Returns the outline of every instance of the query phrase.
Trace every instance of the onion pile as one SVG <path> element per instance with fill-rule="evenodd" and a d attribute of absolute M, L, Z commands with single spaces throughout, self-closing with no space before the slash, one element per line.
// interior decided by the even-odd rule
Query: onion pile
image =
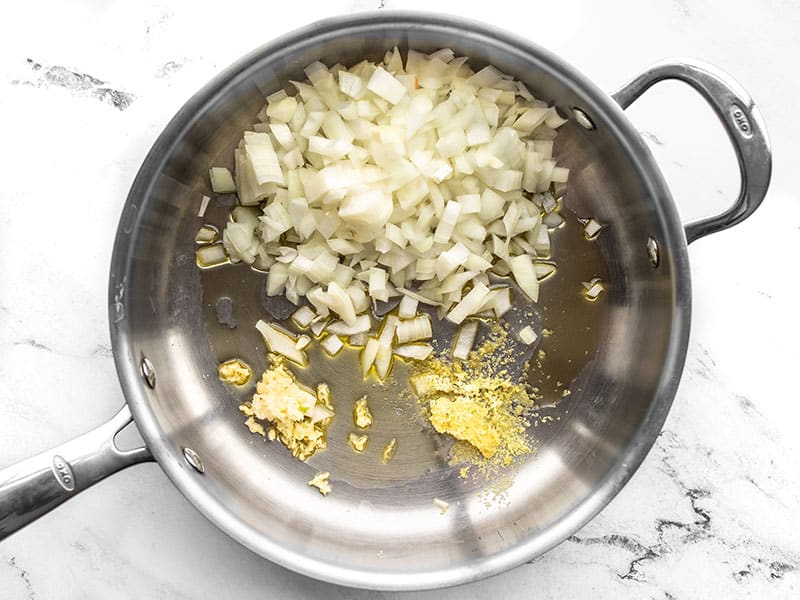
<path fill-rule="evenodd" d="M 303 297 L 310 306 L 297 315 L 304 325 L 327 318 L 338 324 L 332 334 L 345 337 L 367 335 L 365 352 L 380 373 L 387 362 L 385 342 L 405 344 L 401 355 L 412 358 L 430 353 L 418 343 L 430 335 L 430 321 L 417 314 L 419 303 L 438 307 L 440 316 L 458 324 L 470 316 L 488 312 L 500 317 L 512 304 L 508 284 L 498 284 L 492 276 L 510 276 L 532 301 L 538 300 L 539 281 L 555 270 L 550 261 L 550 233 L 563 222 L 550 187 L 567 182 L 568 169 L 558 166 L 551 155 L 556 131 L 565 121 L 552 106 L 534 97 L 524 85 L 489 65 L 475 72 L 464 59 L 446 48 L 428 55 L 410 50 L 404 62 L 397 48 L 386 53 L 382 63 L 362 62 L 350 68 L 313 63 L 306 68 L 307 82 L 292 82 L 296 95 L 282 90 L 270 96 L 251 131 L 246 131 L 235 153 L 235 170 L 232 180 L 240 201 L 223 232 L 222 243 L 232 263 L 242 261 L 268 273 L 267 294 L 282 295 L 299 306 Z M 400 310 L 384 319 L 381 335 L 371 337 L 370 307 L 399 298 Z M 231 191 L 230 175 L 215 166 L 210 175 L 215 191 Z M 328 352 L 338 352 L 338 344 L 331 341 Z M 467 335 L 458 351 L 464 354 Z"/>

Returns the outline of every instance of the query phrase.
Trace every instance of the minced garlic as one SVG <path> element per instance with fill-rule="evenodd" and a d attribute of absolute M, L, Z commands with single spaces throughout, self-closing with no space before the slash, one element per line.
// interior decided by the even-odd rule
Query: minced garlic
<path fill-rule="evenodd" d="M 353 415 L 354 423 L 358 428 L 365 429 L 369 427 L 373 424 L 374 420 L 367 404 L 367 397 L 365 395 L 354 403 Z"/>
<path fill-rule="evenodd" d="M 251 433 L 257 433 L 265 437 L 266 432 L 262 424 L 257 422 L 253 416 L 250 416 L 245 422 L 245 424 L 249 429 Z"/>
<path fill-rule="evenodd" d="M 218 375 L 221 380 L 238 386 L 242 386 L 249 382 L 252 376 L 253 372 L 252 368 L 246 363 L 240 359 L 236 358 L 225 361 L 218 366 Z"/>
<path fill-rule="evenodd" d="M 316 487 L 323 496 L 327 496 L 332 490 L 331 484 L 328 479 L 331 473 L 327 472 L 318 472 L 308 483 L 309 487 L 310 486 Z"/>
<path fill-rule="evenodd" d="M 388 444 L 383 448 L 381 455 L 381 462 L 386 465 L 393 457 L 396 451 L 397 446 L 397 442 L 396 438 L 392 438 Z"/>
<path fill-rule="evenodd" d="M 270 355 L 271 366 L 264 371 L 251 401 L 240 406 L 240 410 L 250 418 L 246 422 L 251 430 L 255 432 L 253 423 L 258 425 L 253 418 L 272 423 L 269 438 L 276 436 L 289 449 L 293 456 L 305 461 L 318 450 L 326 447 L 325 431 L 333 417 L 333 412 L 330 402 L 330 392 L 327 385 L 321 384 L 316 393 L 298 383 L 281 358 L 275 355 Z M 320 410 L 323 406 L 324 410 L 320 418 Z M 263 427 L 257 432 L 263 434 Z"/>
<path fill-rule="evenodd" d="M 353 450 L 358 453 L 363 453 L 367 447 L 368 441 L 368 435 L 359 435 L 355 433 L 351 432 L 348 438 L 348 443 Z"/>

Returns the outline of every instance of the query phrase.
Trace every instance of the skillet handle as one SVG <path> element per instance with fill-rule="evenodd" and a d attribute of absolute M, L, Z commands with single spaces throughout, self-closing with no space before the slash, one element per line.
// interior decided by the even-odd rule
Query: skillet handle
<path fill-rule="evenodd" d="M 654 65 L 612 94 L 614 99 L 624 110 L 654 84 L 667 79 L 679 80 L 690 85 L 707 101 L 722 123 L 735 150 L 741 175 L 741 186 L 738 198 L 733 205 L 721 214 L 689 223 L 684 227 L 688 244 L 703 236 L 732 227 L 750 216 L 761 203 L 765 196 L 770 182 L 772 163 L 770 144 L 761 114 L 747 92 L 730 76 L 713 66 L 691 59 L 674 59 Z"/>
<path fill-rule="evenodd" d="M 132 416 L 126 404 L 117 414 L 104 424 L 85 434 L 45 452 L 0 470 L 0 541 L 80 492 L 110 475 L 124 468 L 141 462 L 153 460 L 152 455 L 146 447 L 125 451 L 118 450 L 113 437 L 132 421 Z"/>

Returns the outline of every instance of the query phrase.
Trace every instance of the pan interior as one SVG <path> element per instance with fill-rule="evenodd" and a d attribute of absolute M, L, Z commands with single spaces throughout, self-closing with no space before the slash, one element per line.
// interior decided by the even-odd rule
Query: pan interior
<path fill-rule="evenodd" d="M 147 355 L 157 371 L 157 385 L 152 391 L 130 377 L 128 397 L 138 421 L 162 465 L 183 491 L 224 529 L 267 557 L 317 577 L 371 587 L 425 587 L 480 577 L 530 557 L 566 537 L 615 493 L 643 457 L 658 432 L 674 390 L 687 328 L 678 275 L 685 261 L 683 240 L 676 236 L 670 199 L 642 143 L 623 139 L 620 118 L 608 110 L 610 100 L 550 56 L 471 24 L 462 28 L 426 17 L 425 22 L 412 19 L 363 19 L 347 27 L 317 27 L 258 52 L 228 73 L 228 84 L 213 84 L 176 117 L 146 163 L 128 201 L 140 207 L 125 253 L 126 267 L 112 274 L 112 331 L 125 338 L 116 359 L 132 364 Z M 306 383 L 329 382 L 338 416 L 329 432 L 329 448 L 304 464 L 292 458 L 280 444 L 248 433 L 237 405 L 252 393 L 252 386 L 238 391 L 216 379 L 217 362 L 238 355 L 260 372 L 266 366 L 265 346 L 253 325 L 257 319 L 289 314 L 286 305 L 264 299 L 265 275 L 238 265 L 203 271 L 196 268 L 194 236 L 202 222 L 223 227 L 229 207 L 213 198 L 204 219 L 196 217 L 202 195 L 210 195 L 207 176 L 209 166 L 232 166 L 232 149 L 263 103 L 265 95 L 303 77 L 302 68 L 314 60 L 352 64 L 365 58 L 378 59 L 393 45 L 427 51 L 449 46 L 478 66 L 490 63 L 524 81 L 536 95 L 556 104 L 566 116 L 579 106 L 592 117 L 597 129 L 588 131 L 572 120 L 561 129 L 556 144 L 557 159 L 572 170 L 565 201 L 567 224 L 553 239 L 558 273 L 543 285 L 533 322 L 555 332 L 534 348 L 519 349 L 520 365 L 538 348 L 547 356 L 525 376 L 545 394 L 541 415 L 553 418 L 528 432 L 537 451 L 512 467 L 513 482 L 459 477 L 459 467 L 447 465 L 447 441 L 423 426 L 413 402 L 400 393 L 402 369 L 397 372 L 398 385 L 381 386 L 345 375 L 355 374 L 356 351 L 346 351 L 334 362 L 312 351 L 310 369 L 300 377 Z M 345 442 L 352 428 L 352 401 L 367 393 L 375 419 L 367 452 L 357 456 Z M 582 299 L 580 282 L 597 276 L 607 283 L 607 292 L 594 304 Z M 334 491 L 325 499 L 305 483 L 319 470 L 330 470 Z M 577 217 L 591 216 L 608 225 L 595 242 L 585 241 Z M 222 297 L 232 300 L 237 326 L 219 323 L 214 306 Z M 192 448 L 203 461 L 204 473 L 199 475 L 181 460 L 184 447 Z M 652 267 L 645 248 L 649 235 L 660 241 L 659 268 Z M 398 452 L 388 465 L 380 464 L 381 447 L 396 436 Z M 115 297 L 115 279 L 124 278 L 124 298 Z M 433 503 L 435 497 L 449 502 L 445 516 Z M 498 499 L 490 492 L 500 484 L 506 490 Z"/>

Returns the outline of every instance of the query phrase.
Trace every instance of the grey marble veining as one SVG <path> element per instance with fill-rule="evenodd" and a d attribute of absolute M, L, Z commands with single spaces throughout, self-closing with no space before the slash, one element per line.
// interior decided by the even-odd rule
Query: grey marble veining
<path fill-rule="evenodd" d="M 232 0 L 221 6 L 186 2 L 116 3 L 59 3 L 51 0 L 36 6 L 16 3 L 0 24 L 0 157 L 5 175 L 0 198 L 0 463 L 19 460 L 80 433 L 108 418 L 121 404 L 106 326 L 107 269 L 120 207 L 140 162 L 165 123 L 191 93 L 242 53 L 314 18 L 379 7 L 439 10 L 488 21 L 550 47 L 609 91 L 650 63 L 667 56 L 690 55 L 718 65 L 739 79 L 761 107 L 772 137 L 776 165 L 771 192 L 760 211 L 739 228 L 692 245 L 693 325 L 686 368 L 673 408 L 657 443 L 635 477 L 596 519 L 551 552 L 501 576 L 452 590 L 404 594 L 358 591 L 314 582 L 262 560 L 216 530 L 180 496 L 155 465 L 141 465 L 111 478 L 0 544 L 0 598 L 220 598 L 400 598 L 796 598 L 800 596 L 800 396 L 794 381 L 800 360 L 796 258 L 800 253 L 800 202 L 793 178 L 800 155 L 800 128 L 791 99 L 800 94 L 800 80 L 791 74 L 800 53 L 800 4 L 761 1 L 748 4 L 746 18 L 723 3 L 686 0 L 593 3 L 575 0 L 545 4 L 396 0 L 305 2 L 300 9 Z M 676 84 L 664 84 L 628 111 L 661 166 L 686 221 L 729 204 L 737 191 L 735 164 L 719 127 L 699 100 Z"/>

